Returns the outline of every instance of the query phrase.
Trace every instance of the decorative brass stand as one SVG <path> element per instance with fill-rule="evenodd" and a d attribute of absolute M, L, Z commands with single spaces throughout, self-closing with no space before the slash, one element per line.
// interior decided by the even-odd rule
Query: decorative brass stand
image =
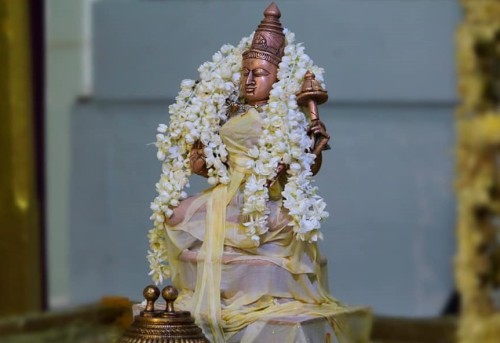
<path fill-rule="evenodd" d="M 128 328 L 124 335 L 120 338 L 119 343 L 207 343 L 209 342 L 203 334 L 201 329 L 195 325 L 194 321 L 191 317 L 190 312 L 184 311 L 176 312 L 173 305 L 178 296 L 178 292 L 174 287 L 170 286 L 165 287 L 162 292 L 162 296 L 166 302 L 166 308 L 164 311 L 160 310 L 155 310 L 155 301 L 159 298 L 160 292 L 156 286 L 149 285 L 144 289 L 143 294 L 147 302 L 145 309 L 139 315 L 135 317 L 134 323 Z"/>

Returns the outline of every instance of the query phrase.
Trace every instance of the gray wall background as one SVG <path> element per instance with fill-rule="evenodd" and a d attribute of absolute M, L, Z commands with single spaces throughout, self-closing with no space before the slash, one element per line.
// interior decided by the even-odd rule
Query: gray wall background
<path fill-rule="evenodd" d="M 322 252 L 328 257 L 331 290 L 334 296 L 350 304 L 369 305 L 380 314 L 418 316 L 439 314 L 453 289 L 452 259 L 454 254 L 453 135 L 453 110 L 455 101 L 454 50 L 453 41 L 454 29 L 460 18 L 458 2 L 451 0 L 374 0 L 279 1 L 283 24 L 296 33 L 297 40 L 305 42 L 306 52 L 325 70 L 330 101 L 319 110 L 332 136 L 332 150 L 327 154 L 317 182 L 329 206 L 330 217 L 323 225 Z M 181 79 L 196 78 L 196 69 L 226 42 L 236 44 L 240 38 L 255 30 L 268 1 L 128 1 L 106 0 L 94 3 L 92 9 L 93 93 L 89 98 L 75 102 L 71 118 L 71 151 L 69 252 L 70 303 L 92 302 L 104 294 L 120 294 L 139 300 L 143 286 L 150 283 L 146 258 L 149 204 L 155 195 L 154 185 L 161 172 L 153 143 L 157 123 L 168 123 L 167 105 L 174 101 Z M 205 182 L 198 178 L 191 192 L 204 188 Z"/>

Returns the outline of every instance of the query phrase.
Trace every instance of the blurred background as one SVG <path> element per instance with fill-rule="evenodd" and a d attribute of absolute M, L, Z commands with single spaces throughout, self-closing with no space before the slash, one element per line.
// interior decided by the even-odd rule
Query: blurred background
<path fill-rule="evenodd" d="M 236 44 L 256 28 L 269 1 L 189 0 L 64 0 L 22 1 L 31 5 L 31 37 L 0 46 L 10 59 L 24 42 L 34 57 L 32 78 L 25 76 L 26 85 L 35 85 L 33 145 L 23 136 L 10 135 L 11 129 L 2 122 L 1 135 L 10 136 L 13 148 L 24 142 L 35 166 L 28 178 L 39 178 L 32 186 L 39 237 L 16 229 L 19 219 L 6 223 L 1 246 L 11 269 L 36 268 L 24 274 L 24 281 L 48 309 L 59 309 L 94 302 L 106 295 L 120 295 L 140 300 L 142 288 L 151 281 L 146 255 L 148 249 L 147 232 L 151 227 L 149 204 L 155 196 L 155 184 L 161 172 L 154 145 L 157 124 L 169 122 L 167 106 L 174 101 L 182 78 L 197 78 L 197 68 L 225 43 Z M 332 294 L 348 304 L 371 306 L 377 314 L 416 317 L 442 315 L 454 292 L 453 257 L 455 253 L 454 138 L 454 111 L 457 103 L 454 34 L 462 15 L 458 0 L 327 0 L 307 1 L 282 0 L 277 3 L 281 10 L 283 25 L 295 33 L 312 59 L 326 70 L 325 77 L 330 99 L 319 111 L 332 137 L 332 150 L 327 153 L 317 183 L 328 204 L 330 217 L 323 225 L 324 240 L 320 245 L 329 262 L 329 281 Z M 16 0 L 3 0 L 1 7 L 5 19 Z M 194 193 L 208 185 L 198 178 L 189 192 Z M 17 234 L 26 246 L 7 244 Z M 2 195 L 11 192 L 9 177 Z M 14 150 L 6 150 L 3 159 L 7 161 Z M 16 309 L 3 308 L 2 313 L 15 313 Z M 19 256 L 8 247 L 18 247 Z M 19 79 L 19 74 L 12 74 L 10 79 Z M 32 256 L 25 249 L 36 249 Z"/>

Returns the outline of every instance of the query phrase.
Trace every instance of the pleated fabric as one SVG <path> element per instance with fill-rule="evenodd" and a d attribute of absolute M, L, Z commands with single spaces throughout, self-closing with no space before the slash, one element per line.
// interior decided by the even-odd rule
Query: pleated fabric
<path fill-rule="evenodd" d="M 287 213 L 282 209 L 281 190 L 278 181 L 274 185 L 267 206 L 269 210 L 269 231 L 263 235 L 258 245 L 246 235 L 241 212 L 244 186 L 249 173 L 246 164 L 252 158 L 248 153 L 249 149 L 258 144 L 262 124 L 261 113 L 252 107 L 247 113 L 230 119 L 220 130 L 220 135 L 227 149 L 230 178 L 228 186 L 220 184 L 183 201 L 177 209 L 184 219 L 176 226 L 166 226 L 173 283 L 181 292 L 176 304 L 178 308 L 190 311 L 211 342 L 224 342 L 254 322 L 289 316 L 310 316 L 327 318 L 341 337 L 347 337 L 346 342 L 364 342 L 364 338 L 353 339 L 348 327 L 340 322 L 343 315 L 351 313 L 359 313 L 361 317 L 366 318 L 365 332 L 359 337 L 366 337 L 370 324 L 370 313 L 365 309 L 354 309 L 345 307 L 328 293 L 327 278 L 320 263 L 320 256 L 316 244 L 299 241 L 293 237 Z M 259 337 L 257 330 L 246 335 L 245 341 L 252 342 L 252 336 Z"/>

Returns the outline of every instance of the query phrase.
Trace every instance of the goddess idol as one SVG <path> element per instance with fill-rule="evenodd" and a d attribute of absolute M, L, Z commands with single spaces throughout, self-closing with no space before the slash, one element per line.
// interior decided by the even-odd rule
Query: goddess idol
<path fill-rule="evenodd" d="M 170 122 L 168 126 L 160 124 L 157 136 L 158 157 L 163 163 L 161 179 L 156 185 L 158 195 L 151 204 L 155 227 L 149 234 L 151 248 L 148 256 L 154 281 L 159 284 L 168 277 L 180 292 L 176 306 L 192 313 L 206 335 L 213 342 L 267 342 L 280 340 L 284 342 L 319 341 L 368 342 L 370 315 L 366 309 L 346 307 L 329 294 L 324 262 L 318 250 L 317 241 L 321 238 L 320 223 L 326 216 L 325 203 L 312 183 L 312 176 L 320 170 L 323 151 L 328 145 L 329 136 L 315 109 L 313 97 L 304 101 L 303 92 L 322 91 L 323 73 L 304 52 L 303 46 L 294 42 L 294 34 L 281 26 L 279 8 L 273 3 L 264 11 L 264 17 L 257 29 L 250 37 L 243 38 L 237 46 L 225 45 L 199 68 L 200 80 L 183 80 L 176 104 L 169 106 Z M 193 173 L 204 176 L 212 186 L 199 194 L 188 197 L 183 189 L 189 185 L 188 177 Z M 307 334 L 307 324 L 317 318 L 322 324 Z M 277 325 L 286 325 L 289 330 L 277 330 Z M 307 102 L 311 105 L 307 110 L 298 105 Z M 307 88 L 303 82 L 318 85 Z"/>

